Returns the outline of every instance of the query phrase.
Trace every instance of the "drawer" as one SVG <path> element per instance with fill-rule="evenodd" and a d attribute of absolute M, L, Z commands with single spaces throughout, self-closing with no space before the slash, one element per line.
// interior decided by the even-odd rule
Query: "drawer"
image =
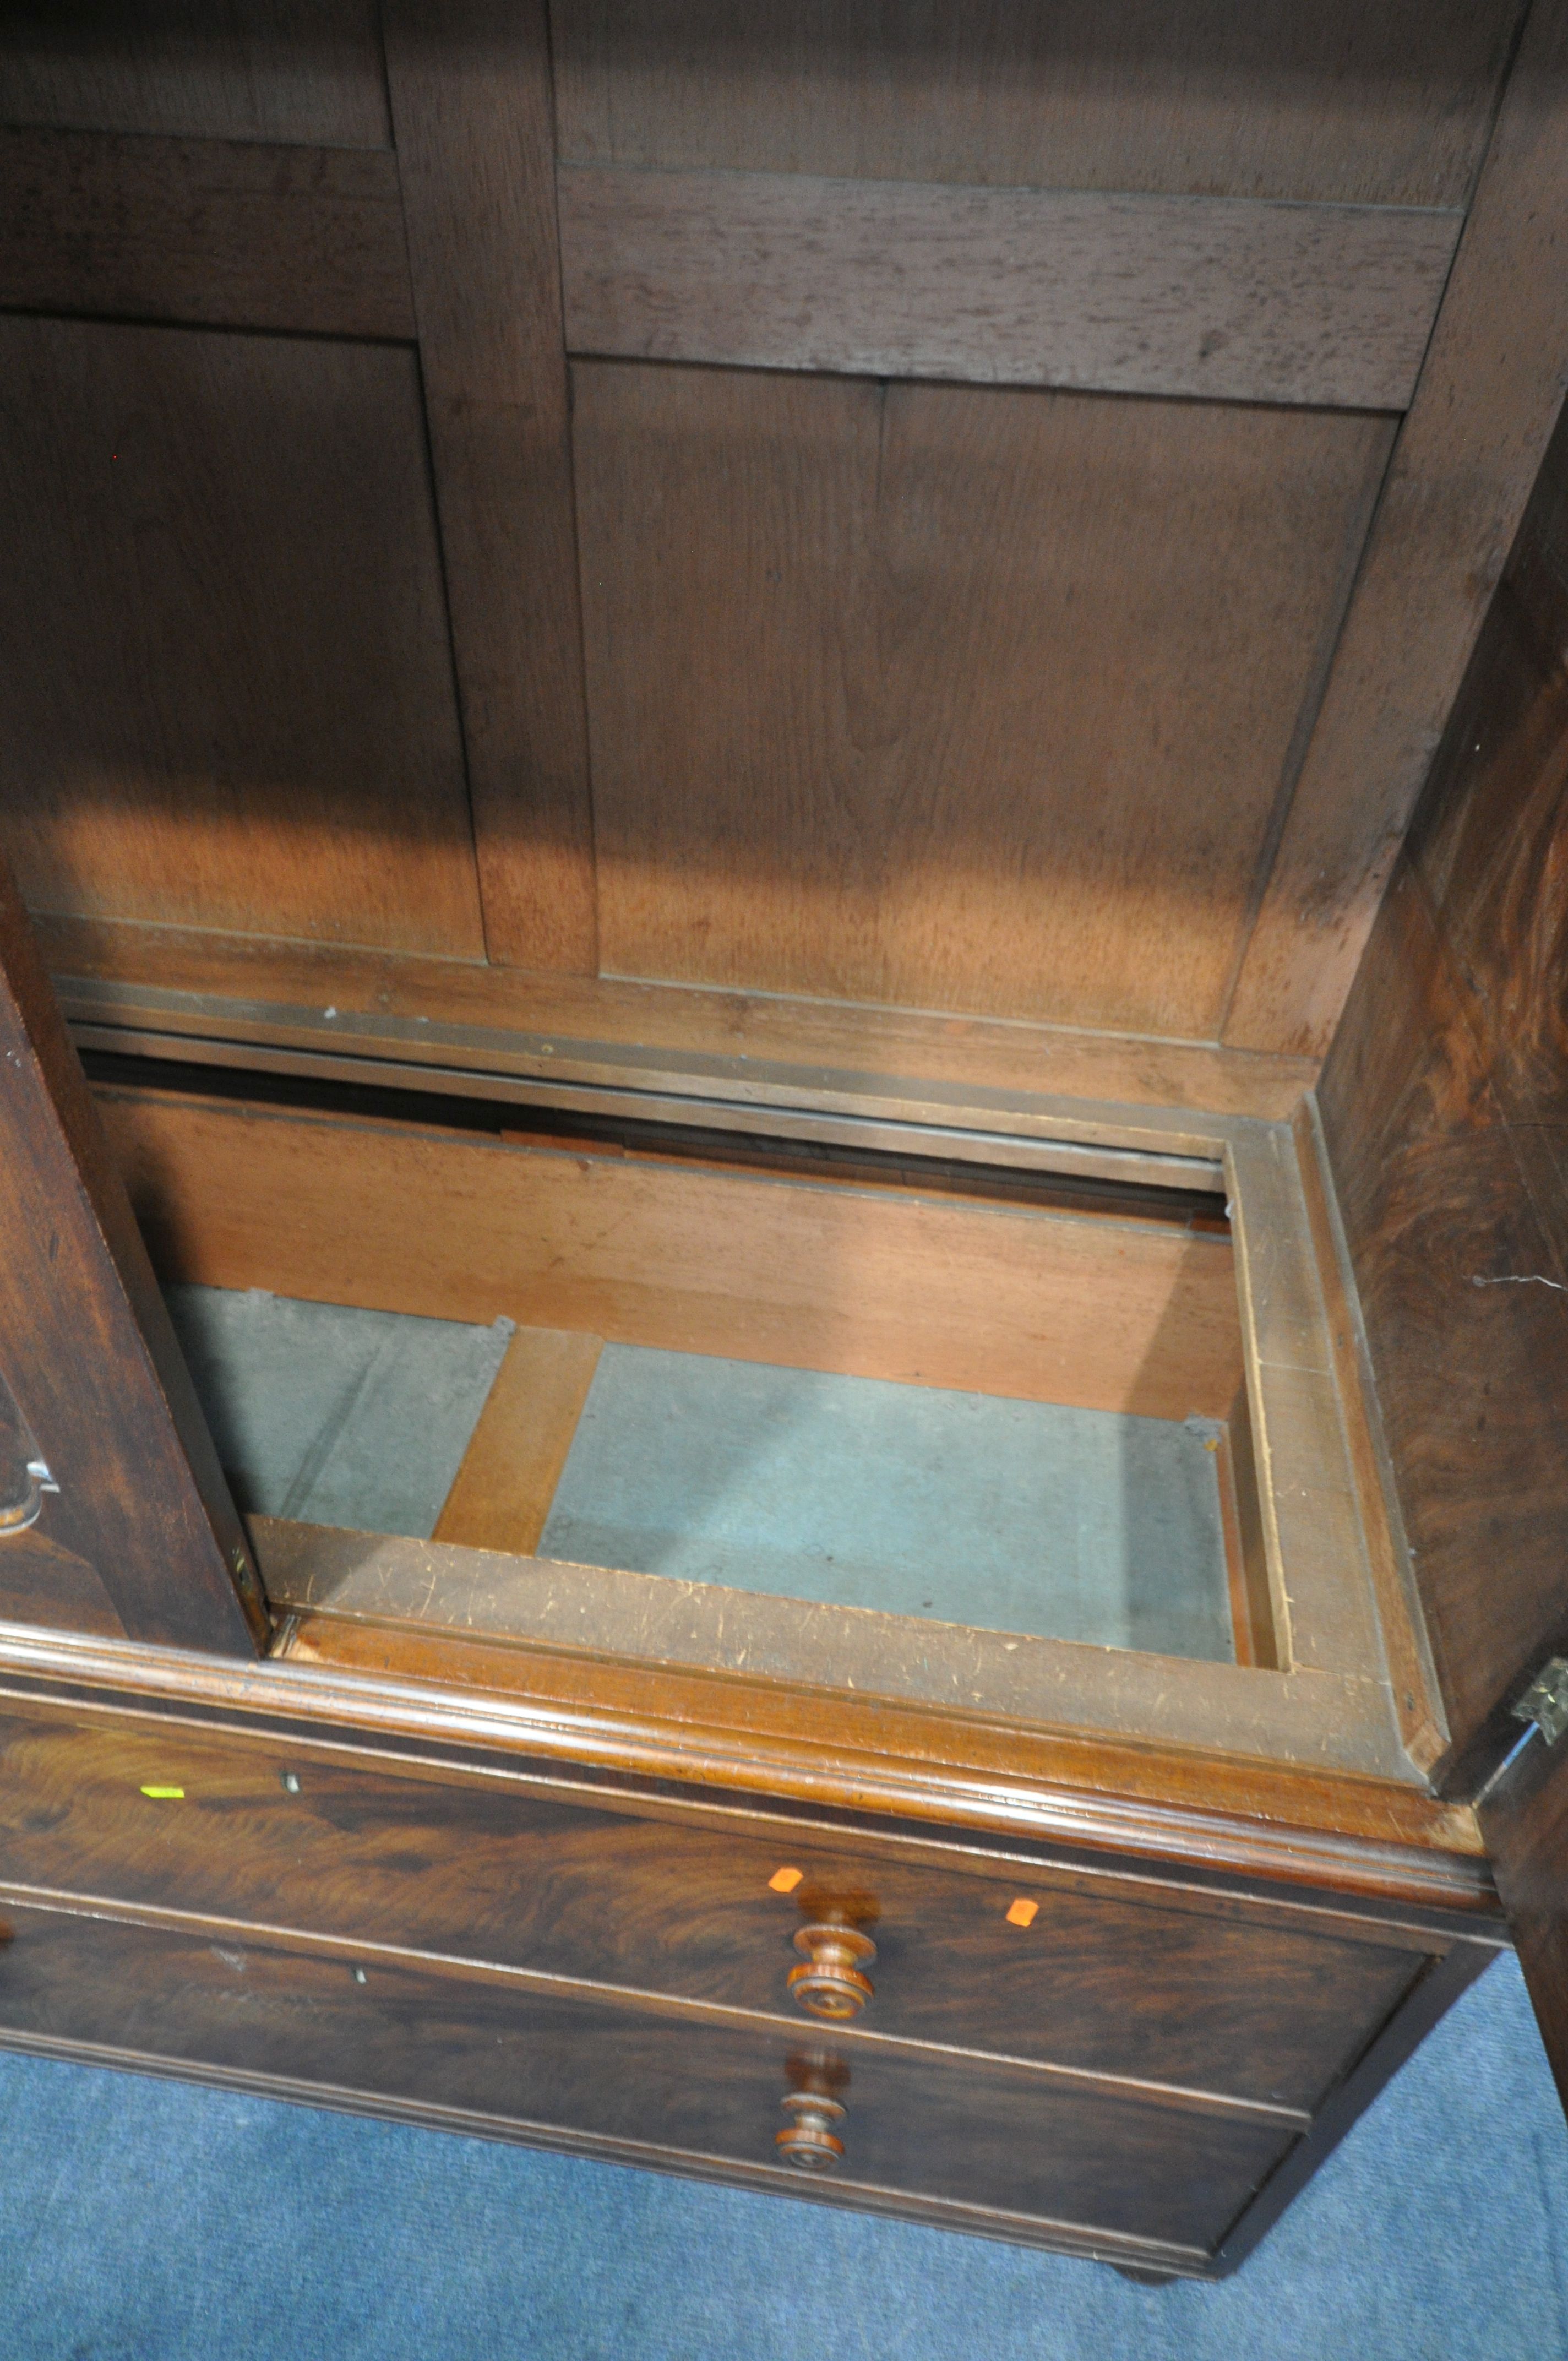
<path fill-rule="evenodd" d="M 340 1750 L 12 1704 L 0 1719 L 0 1878 L 10 1883 L 254 1921 L 272 1927 L 411 1947 L 498 1965 L 792 2017 L 789 1972 L 806 1964 L 794 1938 L 835 1910 L 860 1927 L 877 1951 L 860 1967 L 873 1990 L 859 2023 L 886 2035 L 1309 2110 L 1383 2023 L 1427 1961 L 1418 1938 L 1384 1932 L 1373 1942 L 1314 1934 L 1301 1919 L 1214 1897 L 1143 1894 L 1129 1882 L 924 1866 L 871 1840 L 823 1842 L 743 1811 L 729 1825 L 674 1820 L 523 1777 L 370 1765 Z"/>
<path fill-rule="evenodd" d="M 1038 2070 L 851 2044 L 849 2064 L 784 2024 L 773 2028 L 715 2022 L 688 2005 L 633 2003 L 365 1953 L 358 1961 L 214 1927 L 159 1926 L 0 1901 L 0 2038 L 103 2045 L 137 2059 L 322 2088 L 323 2095 L 424 2109 L 452 2127 L 602 2145 L 626 2160 L 743 2176 L 790 2191 L 805 2178 L 781 2161 L 775 2136 L 828 2097 L 831 2132 L 844 2150 L 827 2186 L 858 2204 L 897 2197 L 958 2210 L 959 2226 L 986 2227 L 986 2215 L 1152 2241 L 1201 2253 L 1211 2248 L 1293 2141 L 1288 2125 L 1189 2105 L 1084 2092 Z"/>

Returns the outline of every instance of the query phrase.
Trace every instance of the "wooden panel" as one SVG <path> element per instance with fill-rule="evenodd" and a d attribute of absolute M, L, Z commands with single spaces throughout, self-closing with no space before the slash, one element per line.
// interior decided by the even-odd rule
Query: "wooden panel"
<path fill-rule="evenodd" d="M 1563 1126 L 1568 1107 L 1568 1043 L 1563 1025 L 1563 946 L 1568 931 L 1568 675 L 1552 627 L 1561 603 L 1550 533 L 1568 469 L 1568 429 L 1561 429 L 1533 510 L 1531 530 L 1495 600 L 1392 891 L 1380 917 L 1322 1082 L 1322 1114 L 1404 1516 L 1455 1744 L 1462 1757 L 1548 1648 L 1568 1640 L 1568 1499 L 1560 1444 L 1568 1401 L 1568 1247 Z"/>
<path fill-rule="evenodd" d="M 6 1535 L 0 1554 L 0 1620 L 59 1631 L 117 1638 L 126 1636 L 126 1626 L 96 1566 L 34 1527 Z M 51 1511 L 49 1520 L 51 1529 L 58 1520 Z"/>
<path fill-rule="evenodd" d="M 411 352 L 317 342 L 13 318 L 0 323 L 0 476 L 12 555 L 0 583 L 0 654 L 11 686 L 0 724 L 0 754 L 13 787 L 0 826 L 33 906 L 477 957 L 482 941 L 420 412 L 417 365 Z"/>
<path fill-rule="evenodd" d="M 506 1314 L 525 1326 L 576 1330 L 609 1340 L 1165 1416 L 1226 1415 L 1239 1381 L 1242 1345 L 1229 1242 L 1195 1233 L 941 1199 L 494 1145 L 410 1126 L 316 1118 L 115 1091 L 99 1103 L 166 1277 L 480 1322 Z"/>
<path fill-rule="evenodd" d="M 1397 849 L 1428 770 L 1560 411 L 1568 368 L 1568 11 L 1563 0 L 1538 0 L 1530 20 L 1413 404 L 1402 430 L 1261 909 L 1223 1031 L 1225 1040 L 1255 1048 L 1319 1051 L 1326 1049 L 1355 974 Z"/>
<path fill-rule="evenodd" d="M 135 6 L 103 5 L 103 0 L 8 0 L 0 14 L 0 122 L 363 148 L 387 146 L 389 140 L 375 0 L 137 0 Z"/>
<path fill-rule="evenodd" d="M 1044 1027 L 912 1015 L 802 1000 L 550 976 L 425 959 L 415 961 L 345 950 L 45 916 L 37 922 L 59 990 L 73 1018 L 118 1028 L 126 1047 L 158 1035 L 170 1053 L 223 1058 L 241 1044 L 345 1049 L 458 1074 L 471 1093 L 490 1074 L 548 1069 L 553 1059 L 596 1045 L 608 1060 L 635 1057 L 652 1071 L 686 1060 L 710 1091 L 766 1069 L 805 1087 L 802 1073 L 920 1078 L 927 1089 L 1033 1094 L 1053 1106 L 1064 1130 L 1093 1103 L 1119 1103 L 1131 1124 L 1146 1124 L 1148 1146 L 1201 1142 L 1226 1115 L 1288 1118 L 1317 1073 L 1317 1062 Z"/>
<path fill-rule="evenodd" d="M 0 1344 L 9 1394 L 48 1471 L 35 1524 L 0 1539 L 0 1553 L 12 1555 L 7 1604 L 50 1624 L 82 1612 L 82 1628 L 101 1631 L 115 1615 L 133 1637 L 250 1656 L 267 1620 L 254 1567 L 126 1197 L 4 861 L 0 861 Z"/>
<path fill-rule="evenodd" d="M 1519 1681 L 1530 1654 L 1568 1623 L 1563 1569 L 1568 1495 L 1560 1442 L 1568 1412 L 1568 1310 L 1559 1290 L 1568 1279 L 1535 1212 L 1514 1144 L 1419 884 L 1402 869 L 1384 910 L 1323 1082 L 1324 1121 L 1410 1545 L 1454 1745 L 1462 1750 Z"/>
<path fill-rule="evenodd" d="M 1568 1031 L 1562 990 L 1568 931 L 1568 640 L 1562 626 L 1568 608 L 1568 521 L 1559 508 L 1568 495 L 1568 418 L 1565 414 L 1541 477 L 1528 522 L 1490 613 L 1409 839 L 1410 856 L 1465 994 L 1468 1016 L 1495 1083 L 1519 1128 L 1515 1147 L 1534 1156 L 1539 1213 L 1552 1229 L 1560 1253 L 1568 1254 L 1563 1125 L 1568 1121 Z"/>
<path fill-rule="evenodd" d="M 1381 1642 L 1402 1739 L 1412 1763 L 1428 1770 L 1446 1752 L 1448 1733 L 1387 1446 L 1362 1312 L 1343 1229 L 1328 1170 L 1321 1120 L 1310 1102 L 1298 1112 L 1293 1126 L 1317 1266 L 1323 1284 L 1337 1389 L 1344 1410 L 1344 1431 L 1354 1474 L 1357 1517 L 1377 1598 Z"/>
<path fill-rule="evenodd" d="M 0 132 L 0 303 L 15 308 L 411 340 L 413 324 L 397 169 L 389 154 L 43 130 Z"/>
<path fill-rule="evenodd" d="M 1400 0 L 1373 10 L 1279 0 L 1183 10 L 1178 39 L 1168 12 L 1152 0 L 1063 0 L 1049 7 L 1019 6 L 1014 0 L 938 0 L 918 8 L 848 8 L 828 0 L 553 0 L 561 150 L 571 160 L 672 170 L 749 170 L 1012 185 L 1431 205 L 1464 203 L 1486 143 L 1493 99 L 1520 13 L 1514 0 Z"/>
<path fill-rule="evenodd" d="M 327 2096 L 379 2095 L 467 2114 L 469 2129 L 557 2132 L 628 2144 L 625 2160 L 714 2168 L 720 2158 L 750 2165 L 774 2189 L 794 2185 L 773 2145 L 797 2052 L 823 2048 L 803 2027 L 733 2025 L 693 2012 L 630 2006 L 593 1993 L 440 1968 L 411 1954 L 346 1953 L 280 1943 L 231 1924 L 132 1925 L 5 1899 L 5 1920 L 14 1938 L 0 1957 L 0 2029 L 27 2037 L 113 2044 L 155 2057 L 329 2085 Z M 1021 2069 L 956 2062 L 889 2046 L 838 2079 L 851 2108 L 843 2175 L 828 2188 L 861 2204 L 884 2188 L 943 2201 L 973 2228 L 997 2212 L 1048 2224 L 1062 2221 L 1181 2246 L 1199 2262 L 1293 2139 L 1279 2124 L 1082 2093 Z"/>
<path fill-rule="evenodd" d="M 570 1332 L 532 1328 L 517 1331 L 488 1396 L 432 1537 L 441 1542 L 531 1555 L 536 1551 L 600 1356 L 601 1339 Z"/>
<path fill-rule="evenodd" d="M 1390 436 L 1386 421 L 1354 416 L 578 363 L 576 418 L 604 965 L 621 973 L 1205 1038 L 1215 1032 L 1294 733 L 1325 658 Z"/>
<path fill-rule="evenodd" d="M 543 0 L 388 0 L 387 56 L 420 334 L 422 381 L 436 479 L 489 956 L 513 965 L 592 973 L 598 969 L 592 846 L 565 369 L 563 347 L 549 55 Z"/>
<path fill-rule="evenodd" d="M 16 1706 L 0 1715 L 0 1826 L 9 1882 L 414 1949 L 783 2018 L 803 2036 L 824 2029 L 789 1999 L 795 1931 L 828 1908 L 843 1911 L 875 1939 L 872 1997 L 852 2029 L 831 2028 L 851 2051 L 860 2034 L 1051 2063 L 1065 2074 L 1169 2087 L 1288 2116 L 1311 2111 L 1429 1963 L 1431 1938 L 1371 1925 L 1356 1941 L 1343 1913 L 1327 1916 L 1016 1863 L 946 1870 L 743 1815 L 730 1828 L 678 1826 L 645 1809 L 614 1810 L 538 1783 L 372 1769 L 331 1750 Z M 781 1867 L 801 1872 L 792 1894 L 769 1888 Z M 1027 1927 L 1005 1916 L 1020 1897 L 1036 1905 Z M 182 1788 L 180 1799 L 148 1799 L 156 1785 Z"/>
<path fill-rule="evenodd" d="M 559 181 L 567 346 L 580 354 L 1392 410 L 1409 401 L 1463 218 L 1454 213 L 969 188 L 751 173 L 685 174 L 564 167 Z"/>

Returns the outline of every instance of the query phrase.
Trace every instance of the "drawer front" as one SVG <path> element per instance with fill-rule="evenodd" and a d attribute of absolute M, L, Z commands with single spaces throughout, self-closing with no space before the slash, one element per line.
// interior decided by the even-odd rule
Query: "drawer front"
<path fill-rule="evenodd" d="M 802 2177 L 780 2161 L 775 2135 L 797 2116 L 784 2097 L 829 2093 L 843 2152 L 830 2184 L 852 2203 L 886 2192 L 1208 2252 L 1292 2142 L 1288 2126 L 1180 2105 L 1085 2094 L 1036 2071 L 858 2045 L 848 2066 L 809 2036 L 710 2022 L 687 2005 L 648 2006 L 365 1954 L 362 1966 L 302 1947 L 236 1938 L 232 1929 L 154 1926 L 35 1906 L 0 1900 L 0 2040 L 7 2035 L 109 2046 L 145 2059 L 264 2076 L 484 2119 L 470 2127 L 629 2144 L 633 2161 L 741 2169 L 795 2189 Z"/>
<path fill-rule="evenodd" d="M 570 1790 L 522 1779 L 376 1767 L 305 1746 L 28 1707 L 0 1717 L 0 1879 L 29 1885 L 412 1948 L 698 2001 L 794 2015 L 786 1978 L 804 1962 L 792 1938 L 825 1911 L 845 1910 L 876 1944 L 862 2025 L 890 2035 L 1309 2110 L 1386 2019 L 1425 1963 L 1421 1950 L 1320 1936 L 1224 1903 L 1142 1901 L 1124 1884 L 1111 1894 L 1038 1872 L 1021 1878 L 924 1867 L 874 1848 L 806 1841 L 745 1812 L 718 1829 L 601 1805 Z M 793 1870 L 801 1882 L 784 1894 L 770 1882 Z"/>

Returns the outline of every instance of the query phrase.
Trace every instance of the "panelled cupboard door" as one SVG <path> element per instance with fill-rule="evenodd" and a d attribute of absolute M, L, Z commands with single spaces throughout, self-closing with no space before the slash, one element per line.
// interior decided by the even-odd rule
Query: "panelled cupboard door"
<path fill-rule="evenodd" d="M 253 1653 L 266 1617 L 244 1532 L 221 1473 L 120 1179 L 109 1158 L 74 1050 L 68 1040 L 11 876 L 0 862 L 0 1619 L 245 1654 Z"/>
<path fill-rule="evenodd" d="M 1563 983 L 1568 951 L 1568 414 L 1559 423 L 1355 982 L 1318 1091 L 1319 1111 L 1357 1289 L 1380 1416 L 1452 1743 L 1435 1775 L 1446 1793 L 1482 1796 L 1480 1821 L 1560 2085 L 1568 2097 L 1568 1045 Z"/>

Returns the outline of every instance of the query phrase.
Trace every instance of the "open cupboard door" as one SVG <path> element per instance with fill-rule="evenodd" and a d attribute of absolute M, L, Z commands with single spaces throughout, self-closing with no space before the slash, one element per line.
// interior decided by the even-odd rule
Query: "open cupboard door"
<path fill-rule="evenodd" d="M 0 862 L 0 1618 L 240 1654 L 254 1653 L 266 1616 L 244 1531 L 231 1501 L 119 1176 L 112 1165 L 74 1049 L 71 1047 L 9 873 Z"/>
<path fill-rule="evenodd" d="M 1568 425 L 1559 425 L 1323 1073 L 1319 1100 L 1395 1483 L 1451 1734 L 1438 1780 L 1449 1794 L 1480 1798 L 1481 1823 L 1560 2086 L 1568 2096 L 1568 1031 L 1563 1013 L 1568 944 Z"/>

